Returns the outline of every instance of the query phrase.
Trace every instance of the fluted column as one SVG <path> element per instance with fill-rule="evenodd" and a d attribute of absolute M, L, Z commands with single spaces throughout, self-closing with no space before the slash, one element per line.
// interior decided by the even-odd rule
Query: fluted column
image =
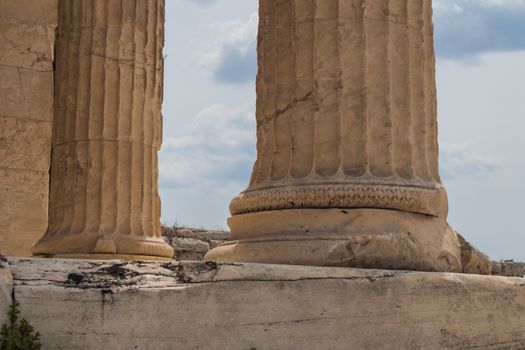
<path fill-rule="evenodd" d="M 234 241 L 208 253 L 208 259 L 303 264 L 456 271 L 460 269 L 458 240 L 446 223 L 447 196 L 438 174 L 435 67 L 433 40 L 432 5 L 431 0 L 260 0 L 260 19 L 258 43 L 257 110 L 257 157 L 249 187 L 231 202 L 229 223 Z"/>
<path fill-rule="evenodd" d="M 56 255 L 78 257 L 84 255 L 104 257 L 139 255 L 144 256 L 171 257 L 174 251 L 160 237 L 160 203 L 157 184 L 158 169 L 157 154 L 161 143 L 163 78 L 164 0 L 60 0 L 56 62 L 55 107 L 51 173 L 49 222 L 46 234 L 32 249 L 35 255 Z"/>

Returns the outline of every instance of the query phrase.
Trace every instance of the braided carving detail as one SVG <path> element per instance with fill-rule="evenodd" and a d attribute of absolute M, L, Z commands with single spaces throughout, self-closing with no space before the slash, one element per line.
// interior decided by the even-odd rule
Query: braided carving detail
<path fill-rule="evenodd" d="M 362 185 L 351 184 L 347 185 L 328 185 L 294 186 L 251 191 L 242 193 L 231 201 L 230 206 L 231 215 L 237 215 L 270 210 L 331 208 L 366 208 L 393 209 L 438 216 L 446 215 L 446 208 L 442 208 L 445 195 L 444 190 L 404 186 L 370 185 Z"/>

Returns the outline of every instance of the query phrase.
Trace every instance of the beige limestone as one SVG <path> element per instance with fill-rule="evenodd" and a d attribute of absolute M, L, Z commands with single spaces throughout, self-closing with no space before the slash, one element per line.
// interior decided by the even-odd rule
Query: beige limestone
<path fill-rule="evenodd" d="M 334 240 L 326 243 L 333 247 L 332 252 L 337 254 L 332 255 L 334 265 L 343 266 L 349 266 L 349 260 L 355 265 L 359 258 L 368 260 L 377 259 L 374 263 L 385 262 L 396 258 L 394 254 L 403 255 L 403 250 L 409 250 L 415 246 L 412 241 L 421 241 L 426 243 L 418 243 L 424 250 L 410 251 L 425 263 L 433 263 L 426 258 L 424 251 L 440 249 L 437 247 L 428 245 L 427 235 L 432 226 L 427 224 L 437 221 L 431 217 L 426 217 L 426 220 L 415 220 L 426 224 L 420 225 L 419 238 L 411 232 L 404 237 L 399 234 L 397 240 L 382 239 L 376 240 L 369 246 L 369 240 L 359 236 L 352 243 L 352 239 L 341 241 Z M 175 251 L 173 258 L 178 261 L 203 261 L 206 253 L 221 244 L 230 249 L 235 249 L 236 244 L 229 244 L 230 238 L 230 232 L 196 228 L 175 226 L 171 227 L 162 226 L 162 237 Z M 455 231 L 461 243 L 461 263 L 464 273 L 514 277 L 525 277 L 525 263 L 512 260 L 493 261 L 485 254 L 479 251 L 463 238 L 459 232 Z M 257 232 L 266 232 L 268 237 L 271 229 L 264 217 L 271 214 L 263 212 L 256 216 L 257 220 L 246 220 L 235 228 L 236 232 L 244 232 L 248 235 L 257 235 Z M 401 220 L 400 218 L 413 216 L 414 214 L 395 211 L 378 211 L 374 214 L 383 216 L 382 224 L 385 229 L 392 229 L 395 225 L 399 225 L 407 222 L 414 227 L 414 220 Z M 301 245 L 302 241 L 293 240 L 289 242 L 276 231 L 271 234 L 277 242 L 268 242 L 274 245 L 271 249 L 281 249 L 280 243 L 293 245 L 298 254 L 303 254 Z M 264 247 L 258 249 L 257 245 L 252 247 L 253 251 L 246 250 L 255 261 L 263 261 L 267 258 L 271 260 L 274 256 L 262 256 L 258 253 L 268 251 Z M 337 229 L 333 225 L 330 229 L 330 222 L 326 223 L 318 222 L 314 217 L 309 221 L 313 221 L 312 225 L 327 231 L 333 230 L 332 235 Z M 355 220 L 346 219 L 352 225 L 359 225 L 359 221 L 366 220 L 366 215 L 358 216 L 359 212 L 369 213 L 363 210 L 354 210 L 350 216 L 359 217 Z M 342 210 L 334 210 L 334 215 L 350 215 Z M 448 227 L 438 229 L 444 230 L 447 235 L 453 234 Z M 377 251 L 384 252 L 386 249 L 388 254 L 376 256 Z M 457 245 L 441 251 L 460 249 Z M 255 239 L 258 244 L 266 244 L 267 242 Z M 296 223 L 296 229 L 300 232 L 301 224 Z M 304 217 L 297 222 L 303 222 L 310 219 Z M 344 252 L 348 253 L 346 259 L 342 257 Z M 389 217 L 390 221 L 385 221 L 384 217 Z M 356 249 L 349 250 L 354 245 Z M 325 258 L 317 256 L 320 260 Z M 443 256 L 445 261 L 448 256 Z"/>
<path fill-rule="evenodd" d="M 209 230 L 197 228 L 175 226 L 171 227 L 163 226 L 162 231 L 163 238 L 175 251 L 173 258 L 178 261 L 203 261 L 205 253 L 221 244 L 230 249 L 235 249 L 235 243 L 229 245 L 230 233 L 226 231 Z M 332 255 L 334 265 L 349 266 L 348 260 L 355 264 L 359 258 L 371 261 L 370 257 L 377 259 L 375 263 L 386 260 L 385 256 L 374 256 L 377 250 L 383 252 L 388 249 L 386 256 L 391 260 L 395 259 L 394 254 L 410 249 L 415 246 L 410 242 L 418 240 L 426 241 L 426 234 L 416 238 L 415 234 L 411 233 L 404 237 L 399 235 L 397 240 L 382 239 L 374 241 L 370 246 L 368 240 L 360 237 L 353 242 L 335 240 L 327 243 L 333 246 L 332 252 L 340 254 Z M 491 261 L 488 256 L 477 249 L 464 239 L 459 232 L 455 231 L 461 242 L 462 273 L 514 277 L 525 277 L 525 263 L 512 260 Z M 271 230 L 264 218 L 269 213 L 260 213 L 259 220 L 247 220 L 236 228 L 237 233 L 242 231 L 253 235 L 264 231 L 268 234 Z M 385 228 L 392 228 L 397 221 L 397 225 L 408 222 L 399 219 L 413 214 L 394 211 L 379 211 L 375 214 L 390 217 L 390 221 L 381 220 Z M 301 242 L 292 240 L 289 242 L 277 232 L 272 233 L 277 242 L 269 242 L 275 246 L 271 249 L 281 249 L 280 243 L 294 245 L 297 252 L 301 255 Z M 266 259 L 258 253 L 269 249 L 253 247 L 250 255 L 258 262 Z M 432 225 L 427 225 L 435 220 L 431 217 L 427 217 L 420 233 L 427 232 Z M 424 263 L 430 263 L 422 252 L 411 250 Z M 383 244 L 379 248 L 371 246 L 382 243 L 397 244 L 397 246 L 390 245 L 387 249 Z M 318 228 L 324 225 L 329 228 L 329 223 L 313 222 Z M 351 223 L 351 225 L 356 225 L 367 217 L 363 216 Z M 437 249 L 433 246 L 428 246 L 428 240 L 426 244 L 419 244 L 426 249 Z M 454 234 L 446 227 L 445 231 L 447 235 Z M 348 253 L 346 259 L 342 258 L 344 251 Z M 253 240 L 260 244 L 265 244 L 265 241 Z M 353 244 L 358 249 L 349 251 Z M 354 216 L 364 210 L 356 210 Z M 448 249 L 460 249 L 455 246 Z M 348 215 L 341 210 L 340 214 Z M 273 255 L 265 258 L 273 259 Z M 300 225 L 296 225 L 300 232 Z M 397 220 L 391 220 L 397 216 Z M 409 223 L 413 225 L 412 219 Z M 325 257 L 316 257 L 320 259 Z"/>
<path fill-rule="evenodd" d="M 260 350 L 354 350 L 401 349 L 405 350 L 464 349 L 500 349 L 515 350 L 525 348 L 525 283 L 524 279 L 461 274 L 342 268 L 252 264 L 159 263 L 146 262 L 15 259 L 10 261 L 16 296 L 21 305 L 21 312 L 42 334 L 43 349 L 108 349 L 247 350 L 252 346 Z"/>
<path fill-rule="evenodd" d="M 116 255 L 172 257 L 173 251 L 160 236 L 160 203 L 157 184 L 158 166 L 157 153 L 161 143 L 162 116 L 161 111 L 163 79 L 164 0 L 119 1 L 61 0 L 59 6 L 59 16 L 56 65 L 56 77 L 53 134 L 53 149 L 50 185 L 50 209 L 47 233 L 32 249 L 35 255 L 82 257 L 92 253 L 95 257 Z"/>
<path fill-rule="evenodd" d="M 231 202 L 229 223 L 235 242 L 213 249 L 205 258 L 209 260 L 287 263 L 294 264 L 396 268 L 435 271 L 461 271 L 461 258 L 458 239 L 446 223 L 448 206 L 446 192 L 439 178 L 436 111 L 435 61 L 433 42 L 432 2 L 420 0 L 353 0 L 349 1 L 329 0 L 298 1 L 294 0 L 261 0 L 258 45 L 257 108 L 257 157 L 249 187 Z M 399 216 L 390 228 L 384 222 L 391 222 L 393 214 Z M 265 229 L 250 223 L 263 221 Z M 353 257 L 357 249 L 364 253 Z M 319 222 L 328 223 L 319 228 Z"/>
<path fill-rule="evenodd" d="M 391 210 L 345 209 L 291 209 L 276 211 L 266 211 L 254 213 L 247 217 L 243 215 L 229 221 L 232 231 L 232 242 L 223 243 L 220 247 L 222 254 L 229 256 L 231 261 L 246 261 L 262 263 L 276 263 L 324 266 L 337 266 L 436 271 L 461 271 L 460 246 L 456 243 L 456 235 L 442 219 L 408 212 Z"/>
<path fill-rule="evenodd" d="M 31 256 L 30 248 L 45 232 L 48 214 L 49 182 L 48 178 L 51 150 L 51 128 L 53 113 L 53 58 L 58 0 L 1 0 L 0 6 L 0 175 L 0 250 L 12 256 Z"/>

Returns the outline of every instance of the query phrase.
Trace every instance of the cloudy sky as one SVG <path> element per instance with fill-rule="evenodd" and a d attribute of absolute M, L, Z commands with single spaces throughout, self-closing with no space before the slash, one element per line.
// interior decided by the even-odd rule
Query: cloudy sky
<path fill-rule="evenodd" d="M 449 195 L 450 209 L 449 222 L 473 243 L 495 259 L 525 258 L 525 146 L 525 0 L 434 0 L 434 19 L 436 32 L 438 100 L 439 110 L 440 170 Z M 160 190 L 163 204 L 162 223 L 225 229 L 229 200 L 247 186 L 255 155 L 254 84 L 256 65 L 257 0 L 166 0 L 166 60 L 164 110 L 164 142 L 160 157 Z"/>

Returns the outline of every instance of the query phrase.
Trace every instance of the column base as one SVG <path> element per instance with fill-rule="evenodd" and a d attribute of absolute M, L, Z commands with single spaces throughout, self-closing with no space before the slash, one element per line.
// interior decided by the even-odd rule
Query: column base
<path fill-rule="evenodd" d="M 292 209 L 260 212 L 233 216 L 229 218 L 228 223 L 231 229 L 232 240 L 217 247 L 208 252 L 205 257 L 205 261 L 219 261 L 345 267 L 426 271 L 455 272 L 462 272 L 460 243 L 457 236 L 444 219 L 420 214 L 392 210 L 372 209 Z"/>
<path fill-rule="evenodd" d="M 169 261 L 173 256 L 173 248 L 166 243 L 162 238 L 151 237 L 143 238 L 131 238 L 134 236 L 112 236 L 102 237 L 98 235 L 72 234 L 55 238 L 46 236 L 34 245 L 32 249 L 33 255 L 60 258 L 95 259 L 124 259 L 131 260 L 144 259 L 144 257 L 155 258 L 168 258 Z"/>

